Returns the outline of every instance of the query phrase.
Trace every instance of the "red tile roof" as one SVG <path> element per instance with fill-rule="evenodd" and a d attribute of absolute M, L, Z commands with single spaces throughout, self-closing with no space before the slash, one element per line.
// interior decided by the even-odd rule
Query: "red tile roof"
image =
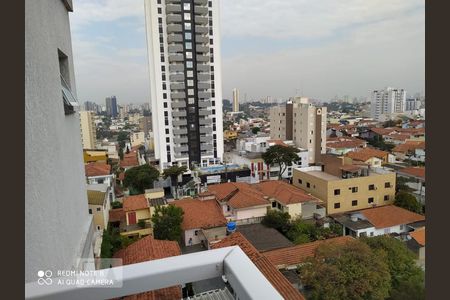
<path fill-rule="evenodd" d="M 109 222 L 121 222 L 125 220 L 125 213 L 123 209 L 124 208 L 118 208 L 116 209 L 111 209 L 109 212 Z"/>
<path fill-rule="evenodd" d="M 425 167 L 406 167 L 408 168 L 403 168 L 398 170 L 397 172 L 401 174 L 403 173 L 404 174 L 425 179 Z"/>
<path fill-rule="evenodd" d="M 307 194 L 305 191 L 283 181 L 274 180 L 272 181 L 265 181 L 258 184 L 252 185 L 255 189 L 270 197 L 274 198 L 278 201 L 284 205 L 307 202 L 310 201 L 318 202 L 321 201 L 312 196 Z"/>
<path fill-rule="evenodd" d="M 369 222 L 375 226 L 375 228 L 385 228 L 399 225 L 412 223 L 425 220 L 424 216 L 410 211 L 394 205 L 387 205 L 366 209 L 359 211 L 361 213 L 366 217 Z"/>
<path fill-rule="evenodd" d="M 181 251 L 178 243 L 174 241 L 158 240 L 155 239 L 151 236 L 147 236 L 133 243 L 124 249 L 118 251 L 114 256 L 114 258 L 121 258 L 123 261 L 123 265 L 134 264 L 168 257 L 181 255 Z M 156 290 L 124 297 L 127 299 L 148 299 L 152 300 L 167 299 L 181 299 L 182 295 L 181 286 L 175 286 Z"/>
<path fill-rule="evenodd" d="M 212 185 L 208 187 L 208 191 L 215 194 L 217 200 L 221 202 L 226 202 L 231 207 L 237 209 L 246 208 L 265 205 L 269 206 L 270 205 L 269 201 L 264 198 L 265 195 L 251 186 L 251 185 L 247 183 L 237 182 L 231 182 L 225 183 Z"/>
<path fill-rule="evenodd" d="M 393 133 L 386 136 L 393 140 L 401 141 L 405 141 L 410 138 L 411 138 L 411 135 L 407 134 L 401 134 Z"/>
<path fill-rule="evenodd" d="M 416 149 L 425 149 L 425 142 L 423 141 L 405 141 L 405 143 L 398 145 L 392 149 L 392 152 L 406 153 L 409 151 L 413 151 Z"/>
<path fill-rule="evenodd" d="M 187 198 L 188 199 L 177 200 L 169 204 L 174 205 L 183 209 L 184 213 L 182 225 L 182 230 L 199 229 L 205 229 L 217 227 L 226 226 L 226 220 L 218 203 L 214 200 L 201 200 L 197 199 Z"/>
<path fill-rule="evenodd" d="M 305 299 L 301 293 L 291 285 L 291 284 L 275 266 L 263 255 L 239 232 L 235 232 L 217 243 L 212 245 L 212 249 L 234 246 L 239 246 L 242 250 L 250 259 L 260 271 L 280 294 L 281 294 L 284 299 L 299 299 L 303 300 Z"/>
<path fill-rule="evenodd" d="M 343 244 L 354 239 L 350 236 L 343 236 L 324 240 L 319 240 L 314 242 L 297 245 L 290 247 L 272 250 L 263 253 L 263 255 L 267 257 L 271 263 L 280 268 L 287 268 L 285 267 L 297 265 L 305 261 L 306 258 L 314 256 L 316 250 L 320 245 L 328 243 Z"/>
<path fill-rule="evenodd" d="M 140 195 L 129 196 L 124 198 L 123 201 L 123 210 L 126 212 L 130 211 L 134 211 L 147 208 L 149 207 L 147 199 L 146 199 L 144 194 L 140 194 Z"/>
<path fill-rule="evenodd" d="M 349 137 L 339 137 L 335 138 L 328 138 L 327 140 L 326 147 L 329 148 L 339 149 L 346 148 L 351 148 L 364 147 L 368 144 L 365 140 Z"/>
<path fill-rule="evenodd" d="M 287 143 L 286 145 L 282 140 L 276 139 L 272 139 L 274 140 L 267 140 L 267 143 L 272 143 L 276 145 L 279 145 L 288 147 Z"/>
<path fill-rule="evenodd" d="M 397 129 L 399 128 L 378 128 L 375 127 L 371 128 L 371 131 L 378 134 L 379 135 L 388 135 L 392 133 Z"/>
<path fill-rule="evenodd" d="M 422 246 L 425 246 L 425 228 L 420 228 L 410 233 L 410 235 L 416 242 Z"/>
<path fill-rule="evenodd" d="M 137 157 L 138 153 L 138 150 L 136 150 L 140 147 L 132 147 L 132 148 L 128 154 L 124 151 L 124 155 L 123 160 L 120 161 L 120 166 L 123 167 L 130 167 L 139 166 L 139 162 Z"/>
<path fill-rule="evenodd" d="M 372 148 L 367 147 L 357 151 L 353 151 L 346 154 L 346 156 L 347 156 L 353 159 L 353 160 L 364 161 L 364 162 L 374 157 L 381 159 L 382 159 L 388 155 L 390 153 Z"/>
<path fill-rule="evenodd" d="M 109 165 L 105 163 L 97 162 L 90 162 L 92 163 L 85 164 L 85 173 L 87 177 L 100 176 L 106 176 L 111 174 L 111 165 Z"/>

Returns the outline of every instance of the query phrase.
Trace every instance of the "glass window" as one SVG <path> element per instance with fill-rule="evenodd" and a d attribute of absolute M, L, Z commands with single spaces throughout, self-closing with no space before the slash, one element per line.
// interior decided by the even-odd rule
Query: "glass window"
<path fill-rule="evenodd" d="M 368 189 L 371 190 L 375 190 L 375 185 L 374 184 L 370 184 Z"/>
<path fill-rule="evenodd" d="M 189 99 L 188 97 L 188 104 L 195 104 L 195 102 L 194 98 L 190 97 Z"/>
<path fill-rule="evenodd" d="M 335 189 L 334 191 L 334 195 L 340 195 L 340 189 Z"/>
<path fill-rule="evenodd" d="M 185 39 L 187 40 L 191 40 L 192 38 L 192 34 L 189 32 L 185 32 Z"/>
<path fill-rule="evenodd" d="M 186 26 L 184 26 L 186 30 L 190 30 L 191 28 L 191 23 L 187 22 L 183 24 Z"/>
<path fill-rule="evenodd" d="M 193 71 L 187 71 L 187 77 L 193 77 Z"/>
<path fill-rule="evenodd" d="M 192 52 L 186 52 L 186 58 L 188 59 L 192 59 Z"/>
<path fill-rule="evenodd" d="M 183 5 L 183 9 L 186 10 L 190 10 L 190 3 L 184 3 Z"/>
<path fill-rule="evenodd" d="M 192 89 L 188 89 L 188 95 L 190 96 L 194 95 L 194 90 Z"/>
<path fill-rule="evenodd" d="M 308 189 L 309 187 L 310 189 L 310 183 L 308 181 L 306 185 Z"/>
<path fill-rule="evenodd" d="M 185 44 L 185 48 L 189 50 L 193 49 L 192 48 L 192 43 L 190 42 L 186 42 Z"/>
<path fill-rule="evenodd" d="M 368 198 L 368 203 L 370 204 L 374 202 L 374 198 L 373 197 L 369 197 L 371 198 Z"/>
<path fill-rule="evenodd" d="M 335 203 L 334 206 L 335 210 L 336 209 L 340 208 L 340 203 Z"/>
<path fill-rule="evenodd" d="M 189 13 L 184 13 L 184 19 L 187 20 L 191 20 L 191 14 Z"/>
<path fill-rule="evenodd" d="M 193 62 L 191 61 L 187 61 L 186 64 L 187 68 L 192 68 L 193 66 Z"/>
<path fill-rule="evenodd" d="M 357 200 L 353 200 L 352 202 L 352 206 L 357 206 L 358 202 Z"/>
<path fill-rule="evenodd" d="M 191 87 L 194 85 L 194 81 L 192 80 L 187 80 L 187 84 L 190 88 Z"/>

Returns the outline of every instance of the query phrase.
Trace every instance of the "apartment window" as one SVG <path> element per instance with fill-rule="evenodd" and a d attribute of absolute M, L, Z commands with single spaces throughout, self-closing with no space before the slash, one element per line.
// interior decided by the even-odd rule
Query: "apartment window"
<path fill-rule="evenodd" d="M 157 3 L 157 4 L 161 4 L 161 0 L 158 0 Z"/>
<path fill-rule="evenodd" d="M 335 209 L 339 209 L 340 207 L 340 203 L 334 203 L 334 207 Z"/>
<path fill-rule="evenodd" d="M 187 84 L 190 88 L 191 87 L 194 85 L 194 81 L 192 80 L 187 80 Z"/>
<path fill-rule="evenodd" d="M 272 202 L 272 208 L 276 208 L 277 206 L 277 202 Z"/>
<path fill-rule="evenodd" d="M 164 56 L 161 56 L 161 62 L 164 62 Z"/>
<path fill-rule="evenodd" d="M 187 20 L 191 20 L 191 14 L 189 13 L 184 13 L 184 19 Z"/>
<path fill-rule="evenodd" d="M 164 74 L 162 74 L 162 80 L 165 81 L 166 79 L 166 75 Z"/>
<path fill-rule="evenodd" d="M 212 101 L 212 106 L 215 106 L 215 101 Z"/>
<path fill-rule="evenodd" d="M 357 200 L 352 200 L 352 206 L 357 206 L 358 202 Z"/>
<path fill-rule="evenodd" d="M 353 193 L 357 193 L 358 191 L 358 187 L 352 187 L 350 188 L 352 192 Z"/>
<path fill-rule="evenodd" d="M 189 96 L 193 96 L 194 94 L 194 89 L 188 89 L 188 94 Z"/>
<path fill-rule="evenodd" d="M 212 11 L 210 9 L 209 13 L 209 17 L 212 17 Z"/>
<path fill-rule="evenodd" d="M 185 32 L 185 39 L 187 40 L 191 40 L 192 38 L 192 34 L 189 32 Z"/>
<path fill-rule="evenodd" d="M 369 197 L 371 198 L 368 198 L 368 203 L 370 204 L 374 202 L 374 198 L 373 197 Z"/>
<path fill-rule="evenodd" d="M 161 66 L 161 71 L 164 72 L 165 72 L 165 66 Z"/>
<path fill-rule="evenodd" d="M 167 99 L 167 93 L 163 93 L 163 99 Z"/>
<path fill-rule="evenodd" d="M 169 143 L 170 142 L 170 138 L 168 137 L 166 137 L 166 143 Z"/>
<path fill-rule="evenodd" d="M 334 195 L 340 195 L 340 189 L 335 189 L 334 191 Z"/>
<path fill-rule="evenodd" d="M 185 44 L 185 48 L 189 50 L 193 49 L 192 48 L 192 43 L 190 42 L 186 42 Z"/>
<path fill-rule="evenodd" d="M 188 97 L 188 104 L 195 104 L 195 102 L 194 98 L 190 97 L 189 99 Z"/>
<path fill-rule="evenodd" d="M 166 111 L 164 111 L 164 116 L 167 117 L 168 117 L 168 112 Z"/>
<path fill-rule="evenodd" d="M 166 119 L 165 121 L 165 125 L 168 126 L 169 124 L 168 120 Z"/>
<path fill-rule="evenodd" d="M 165 131 L 166 134 L 169 134 L 169 129 L 166 128 Z"/>
<path fill-rule="evenodd" d="M 167 151 L 170 151 L 170 145 L 167 145 L 166 147 Z"/>
<path fill-rule="evenodd" d="M 162 14 L 162 8 L 158 7 L 158 14 Z"/>
<path fill-rule="evenodd" d="M 103 184 L 104 183 L 104 179 L 98 179 L 97 183 L 99 184 Z"/>
<path fill-rule="evenodd" d="M 374 184 L 370 184 L 368 187 L 369 190 L 375 190 L 375 185 Z"/>
<path fill-rule="evenodd" d="M 302 180 L 300 179 L 298 179 L 298 183 L 301 184 L 302 184 Z"/>
<path fill-rule="evenodd" d="M 188 59 L 192 59 L 192 52 L 187 52 L 185 53 L 186 55 L 187 60 Z"/>
<path fill-rule="evenodd" d="M 214 70 L 214 66 L 211 66 L 210 68 L 213 73 Z"/>
<path fill-rule="evenodd" d="M 165 82 L 164 84 L 163 82 L 162 86 L 163 90 L 166 90 L 167 87 Z"/>
<path fill-rule="evenodd" d="M 96 211 L 101 211 L 101 209 L 102 208 L 98 207 L 97 206 Z"/>
<path fill-rule="evenodd" d="M 212 7 L 212 1 L 209 1 L 208 4 L 209 7 Z"/>
<path fill-rule="evenodd" d="M 193 77 L 193 71 L 187 71 L 187 77 L 191 77 L 189 78 Z"/>
<path fill-rule="evenodd" d="M 390 188 L 391 187 L 391 183 L 389 182 L 385 182 L 385 188 Z"/>
<path fill-rule="evenodd" d="M 385 195 L 384 197 L 384 201 L 389 201 L 389 195 Z"/>
<path fill-rule="evenodd" d="M 184 26 L 186 30 L 191 30 L 191 23 L 186 22 L 186 23 L 183 24 L 186 26 Z"/>
<path fill-rule="evenodd" d="M 161 24 L 162 24 L 162 18 L 160 16 L 158 19 L 158 23 Z"/>
<path fill-rule="evenodd" d="M 210 45 L 213 45 L 213 39 L 210 39 Z"/>
<path fill-rule="evenodd" d="M 89 209 L 89 214 L 92 214 L 92 209 Z"/>
<path fill-rule="evenodd" d="M 374 236 L 374 232 L 370 232 L 370 236 L 373 237 Z"/>
<path fill-rule="evenodd" d="M 62 94 L 62 99 L 63 101 L 65 114 L 67 115 L 75 113 L 76 108 L 79 107 L 78 101 L 74 96 L 71 91 L 70 84 L 70 76 L 68 58 L 63 52 L 58 49 L 59 64 L 60 70 L 60 75 Z"/>
<path fill-rule="evenodd" d="M 192 68 L 193 66 L 193 62 L 191 61 L 187 61 L 186 64 L 187 69 L 188 68 Z"/>
<path fill-rule="evenodd" d="M 310 183 L 308 181 L 306 184 L 307 188 L 310 188 Z"/>
<path fill-rule="evenodd" d="M 190 3 L 184 3 L 183 5 L 183 9 L 186 10 L 190 10 Z"/>

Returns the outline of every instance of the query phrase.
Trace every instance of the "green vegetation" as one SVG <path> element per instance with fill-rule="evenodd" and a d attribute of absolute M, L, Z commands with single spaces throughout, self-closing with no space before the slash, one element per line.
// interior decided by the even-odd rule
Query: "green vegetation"
<path fill-rule="evenodd" d="M 131 194 L 133 190 L 133 194 L 140 194 L 144 193 L 145 189 L 153 188 L 153 182 L 159 178 L 160 174 L 158 170 L 151 166 L 147 164 L 129 169 L 125 172 L 124 186 L 129 188 Z"/>
<path fill-rule="evenodd" d="M 141 219 L 138 221 L 138 226 L 141 228 L 145 228 L 146 223 L 145 220 Z"/>
<path fill-rule="evenodd" d="M 405 191 L 400 191 L 396 194 L 394 203 L 395 205 L 403 208 L 416 213 L 422 213 L 422 207 L 421 203 L 417 200 L 415 196 Z"/>
<path fill-rule="evenodd" d="M 372 146 L 381 150 L 390 152 L 395 146 L 394 144 L 390 143 L 386 143 L 381 136 L 377 135 L 372 139 L 367 142 Z"/>
<path fill-rule="evenodd" d="M 178 166 L 174 165 L 164 170 L 162 175 L 164 179 L 168 178 L 169 176 L 171 179 L 171 183 L 175 188 L 175 198 L 178 198 L 178 178 L 179 176 L 187 171 L 187 167 L 185 166 Z"/>
<path fill-rule="evenodd" d="M 111 208 L 113 209 L 122 208 L 123 206 L 123 204 L 122 203 L 118 201 L 115 201 L 111 203 Z"/>
<path fill-rule="evenodd" d="M 266 152 L 262 154 L 262 158 L 266 164 L 271 165 L 279 165 L 279 172 L 278 177 L 280 181 L 282 177 L 282 173 L 286 170 L 287 167 L 291 165 L 295 162 L 299 160 L 299 156 L 297 155 L 298 149 L 290 146 L 275 145 L 269 147 Z"/>
<path fill-rule="evenodd" d="M 181 224 L 182 224 L 184 212 L 181 208 L 173 205 L 166 206 L 157 206 L 154 215 L 152 216 L 152 220 L 154 227 L 154 235 L 155 239 L 165 240 L 180 241 L 182 234 Z"/>
<path fill-rule="evenodd" d="M 309 299 L 331 299 L 335 300 L 354 299 L 384 299 L 389 295 L 390 283 L 390 275 L 388 266 L 386 262 L 386 254 L 381 251 L 373 250 L 366 244 L 360 241 L 356 240 L 351 242 L 339 245 L 329 243 L 320 246 L 316 251 L 315 257 L 310 258 L 299 268 L 300 276 L 303 282 L 311 291 Z"/>
<path fill-rule="evenodd" d="M 253 127 L 252 129 L 252 133 L 256 135 L 259 131 L 260 132 L 261 129 L 258 127 Z"/>
<path fill-rule="evenodd" d="M 101 249 L 101 258 L 112 258 L 115 253 L 121 249 L 126 247 L 132 243 L 138 240 L 138 238 L 132 238 L 121 236 L 119 228 L 114 228 L 109 225 L 107 229 L 103 233 Z"/>
<path fill-rule="evenodd" d="M 283 212 L 276 210 L 269 210 L 266 215 L 261 222 L 261 223 L 267 227 L 273 228 L 284 234 L 285 234 L 289 231 L 290 227 L 290 216 L 288 212 Z"/>

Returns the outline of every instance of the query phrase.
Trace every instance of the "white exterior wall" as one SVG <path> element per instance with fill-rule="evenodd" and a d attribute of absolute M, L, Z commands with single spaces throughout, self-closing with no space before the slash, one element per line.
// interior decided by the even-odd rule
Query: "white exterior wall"
<path fill-rule="evenodd" d="M 185 230 L 184 235 L 185 245 L 188 246 L 189 246 L 189 239 L 192 238 L 192 245 L 200 244 L 201 242 L 201 240 L 206 240 L 206 239 L 201 229 L 199 228 L 200 229 L 195 229 Z M 199 232 L 197 233 L 199 234 L 195 235 L 195 231 Z"/>
<path fill-rule="evenodd" d="M 383 90 L 376 90 L 371 93 L 371 117 L 381 121 L 381 117 L 384 115 L 388 115 L 392 114 L 403 113 L 406 109 L 406 91 L 402 89 L 395 89 L 388 87 Z"/>
<path fill-rule="evenodd" d="M 76 96 L 68 11 L 61 0 L 26 0 L 25 5 L 25 184 L 25 282 L 36 281 L 38 270 L 78 269 L 77 259 L 81 257 L 93 258 L 93 246 L 92 241 L 93 229 L 92 216 L 89 215 L 80 131 L 80 121 L 78 113 L 65 116 L 62 98 L 58 48 L 68 56 L 69 78 L 72 91 Z"/>

